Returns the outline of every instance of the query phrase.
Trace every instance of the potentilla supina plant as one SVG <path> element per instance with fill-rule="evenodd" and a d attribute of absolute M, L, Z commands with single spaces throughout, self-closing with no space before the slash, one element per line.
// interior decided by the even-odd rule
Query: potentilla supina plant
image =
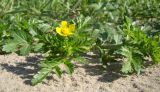
<path fill-rule="evenodd" d="M 75 25 L 74 24 L 70 24 L 66 21 L 62 21 L 59 27 L 56 27 L 56 31 L 59 35 L 64 36 L 68 36 L 72 35 L 75 29 Z"/>

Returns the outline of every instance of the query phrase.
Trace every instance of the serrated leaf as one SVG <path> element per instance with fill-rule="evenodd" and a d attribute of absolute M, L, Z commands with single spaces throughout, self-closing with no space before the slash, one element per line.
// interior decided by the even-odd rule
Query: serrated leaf
<path fill-rule="evenodd" d="M 42 48 L 44 44 L 43 43 L 39 43 L 34 46 L 34 51 L 38 51 Z"/>
<path fill-rule="evenodd" d="M 52 70 L 52 68 L 43 68 L 35 75 L 34 75 L 33 79 L 31 81 L 32 85 L 35 85 L 39 83 L 45 78 L 46 78 L 46 77 Z"/>
<path fill-rule="evenodd" d="M 128 26 L 130 26 L 132 22 L 132 21 L 129 17 L 125 16 L 125 21 Z"/>
<path fill-rule="evenodd" d="M 151 57 L 153 61 L 155 64 L 159 64 L 160 62 L 160 47 L 155 47 L 157 48 L 152 48 Z"/>
<path fill-rule="evenodd" d="M 134 71 L 138 73 L 136 74 L 140 74 L 140 71 L 142 66 L 143 58 L 143 54 L 138 50 L 134 48 L 124 47 L 122 47 L 121 51 L 121 55 L 125 56 L 126 60 L 127 61 L 123 64 L 122 68 L 122 72 L 126 73 L 130 73 Z"/>
<path fill-rule="evenodd" d="M 16 51 L 17 45 L 17 43 L 13 42 L 9 42 L 11 43 L 8 43 L 4 45 L 3 46 L 2 52 L 3 51 L 8 52 L 12 52 Z"/>
<path fill-rule="evenodd" d="M 38 34 L 34 31 L 35 30 L 31 28 L 29 32 L 32 36 L 36 36 Z"/>
<path fill-rule="evenodd" d="M 55 59 L 51 61 L 44 60 L 46 61 L 42 61 L 39 65 L 40 67 L 47 68 L 53 68 L 63 63 L 61 62 L 63 61 L 58 61 Z"/>
<path fill-rule="evenodd" d="M 31 48 L 31 46 L 27 44 L 25 46 L 25 43 L 23 47 L 21 47 L 20 52 L 21 55 L 26 55 L 30 52 Z"/>
<path fill-rule="evenodd" d="M 59 66 L 56 66 L 54 67 L 56 75 L 60 78 L 61 78 L 62 72 Z"/>
<path fill-rule="evenodd" d="M 91 19 L 91 17 L 87 16 L 89 17 L 86 17 L 82 25 L 83 26 L 85 26 Z"/>
<path fill-rule="evenodd" d="M 74 72 L 74 68 L 73 64 L 69 61 L 65 61 L 64 64 L 66 68 L 67 73 L 72 74 Z"/>
<path fill-rule="evenodd" d="M 128 61 L 124 63 L 121 70 L 122 72 L 127 74 L 128 73 L 132 72 L 132 68 L 131 63 L 132 62 Z"/>
<path fill-rule="evenodd" d="M 122 44 L 122 36 L 117 34 L 114 35 L 115 44 Z"/>
<path fill-rule="evenodd" d="M 143 59 L 141 57 L 137 56 L 135 56 L 132 62 L 134 69 L 137 73 L 139 75 L 141 70 L 142 64 Z"/>
<path fill-rule="evenodd" d="M 28 35 L 29 34 L 23 31 L 17 32 L 19 31 L 14 31 L 13 33 L 12 31 L 13 39 L 14 37 L 13 42 L 17 43 L 17 47 L 19 47 L 17 49 L 21 50 L 20 51 L 21 56 L 22 55 L 26 55 L 30 52 L 31 48 L 30 42 L 31 44 L 30 39 L 31 41 L 31 37 L 32 36 Z M 20 49 L 19 48 L 20 47 Z"/>
<path fill-rule="evenodd" d="M 19 31 L 16 31 L 12 32 L 12 34 L 14 38 L 15 41 L 21 43 L 28 43 L 27 38 L 27 34 L 23 31 L 17 32 Z"/>
<path fill-rule="evenodd" d="M 122 71 L 124 73 L 131 73 L 133 69 L 132 68 L 132 51 L 127 47 L 122 47 L 120 53 L 121 55 L 125 56 L 126 61 L 122 66 L 121 72 Z"/>
<path fill-rule="evenodd" d="M 39 24 L 38 28 L 42 30 L 44 32 L 46 32 L 51 29 L 51 26 L 47 24 L 46 24 L 42 23 L 44 24 Z"/>

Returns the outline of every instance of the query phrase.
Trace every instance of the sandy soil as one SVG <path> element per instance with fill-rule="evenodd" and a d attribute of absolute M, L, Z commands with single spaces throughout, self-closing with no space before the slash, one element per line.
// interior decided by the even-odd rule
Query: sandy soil
<path fill-rule="evenodd" d="M 62 78 L 60 79 L 55 76 L 55 74 L 52 74 L 45 80 L 41 83 L 35 86 L 30 86 L 30 81 L 32 77 L 37 71 L 38 56 L 35 56 L 31 55 L 27 57 L 18 56 L 15 54 L 12 54 L 8 55 L 0 55 L 0 92 L 159 92 L 160 88 L 160 66 L 155 66 L 149 67 L 143 70 L 143 73 L 139 76 L 134 75 L 128 76 L 123 76 L 119 73 L 114 70 L 119 68 L 115 65 L 114 65 L 110 68 L 109 69 L 113 71 L 106 70 L 102 70 L 101 66 L 93 60 L 90 61 L 90 63 L 85 65 L 79 64 L 76 65 L 74 74 L 72 76 L 65 73 L 64 73 Z"/>

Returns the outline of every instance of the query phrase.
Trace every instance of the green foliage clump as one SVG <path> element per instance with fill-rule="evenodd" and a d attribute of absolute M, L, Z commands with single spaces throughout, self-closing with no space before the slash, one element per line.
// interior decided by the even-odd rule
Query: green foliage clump
<path fill-rule="evenodd" d="M 74 72 L 74 66 L 72 61 L 77 61 L 81 62 L 85 59 L 80 54 L 85 53 L 93 49 L 99 50 L 100 61 L 104 67 L 110 61 L 118 59 L 123 59 L 122 70 L 123 73 L 129 73 L 136 72 L 139 74 L 145 62 L 144 57 L 151 57 L 154 64 L 158 64 L 160 61 L 159 33 L 159 29 L 160 1 L 158 0 L 0 0 L 0 54 L 5 53 L 9 53 L 14 52 L 20 55 L 26 56 L 30 53 L 41 53 L 43 57 L 42 61 L 39 63 L 40 71 L 34 76 L 32 80 L 32 84 L 35 85 L 43 80 L 47 75 L 53 71 L 57 74 L 57 76 L 61 77 L 63 71 L 60 66 L 63 65 L 66 67 L 66 71 L 70 74 Z M 65 20 L 77 26 L 75 32 L 74 30 L 74 35 L 66 37 L 61 36 L 56 33 L 56 27 L 58 27 L 60 22 Z"/>
<path fill-rule="evenodd" d="M 108 37 L 110 36 L 105 35 L 106 37 L 111 40 L 111 41 L 107 43 L 106 44 L 107 40 L 106 38 L 106 42 L 103 42 L 104 40 L 101 41 L 99 38 L 97 44 L 99 44 L 99 42 L 104 43 L 104 45 L 100 44 L 99 47 L 101 54 L 101 60 L 103 63 L 104 64 L 112 58 L 113 61 L 115 57 L 110 57 L 112 56 L 116 56 L 125 58 L 124 61 L 125 61 L 122 66 L 122 72 L 127 73 L 131 73 L 135 71 L 136 72 L 139 74 L 145 62 L 144 63 L 145 59 L 143 58 L 147 57 L 151 57 L 153 62 L 153 63 L 157 64 L 160 63 L 159 59 L 160 55 L 158 51 L 160 47 L 159 44 L 160 40 L 159 35 L 150 36 L 141 29 L 135 25 L 133 23 L 128 17 L 126 17 L 124 23 L 120 29 L 119 32 L 119 34 L 117 33 L 112 34 L 112 37 L 114 34 L 114 39 L 110 38 Z M 103 37 L 104 36 L 100 37 L 103 38 Z"/>

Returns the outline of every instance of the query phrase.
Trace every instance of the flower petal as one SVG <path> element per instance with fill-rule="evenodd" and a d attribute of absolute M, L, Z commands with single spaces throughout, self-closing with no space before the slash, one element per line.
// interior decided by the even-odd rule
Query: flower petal
<path fill-rule="evenodd" d="M 56 27 L 56 32 L 59 33 L 61 32 L 61 28 L 60 27 Z"/>
<path fill-rule="evenodd" d="M 56 27 L 56 31 L 58 34 L 63 36 L 62 32 L 60 27 Z"/>
<path fill-rule="evenodd" d="M 67 27 L 68 24 L 67 21 L 62 21 L 61 24 L 62 29 L 63 28 Z"/>
<path fill-rule="evenodd" d="M 70 30 L 69 28 L 64 28 L 63 30 L 62 28 L 62 33 L 67 36 L 71 35 L 72 34 L 73 34 Z"/>
<path fill-rule="evenodd" d="M 62 21 L 60 26 L 58 27 L 56 27 L 56 31 L 59 35 L 63 36 L 67 36 L 72 35 L 74 30 L 75 30 L 75 25 L 74 24 L 70 24 L 70 25 L 66 22 L 68 21 Z"/>

